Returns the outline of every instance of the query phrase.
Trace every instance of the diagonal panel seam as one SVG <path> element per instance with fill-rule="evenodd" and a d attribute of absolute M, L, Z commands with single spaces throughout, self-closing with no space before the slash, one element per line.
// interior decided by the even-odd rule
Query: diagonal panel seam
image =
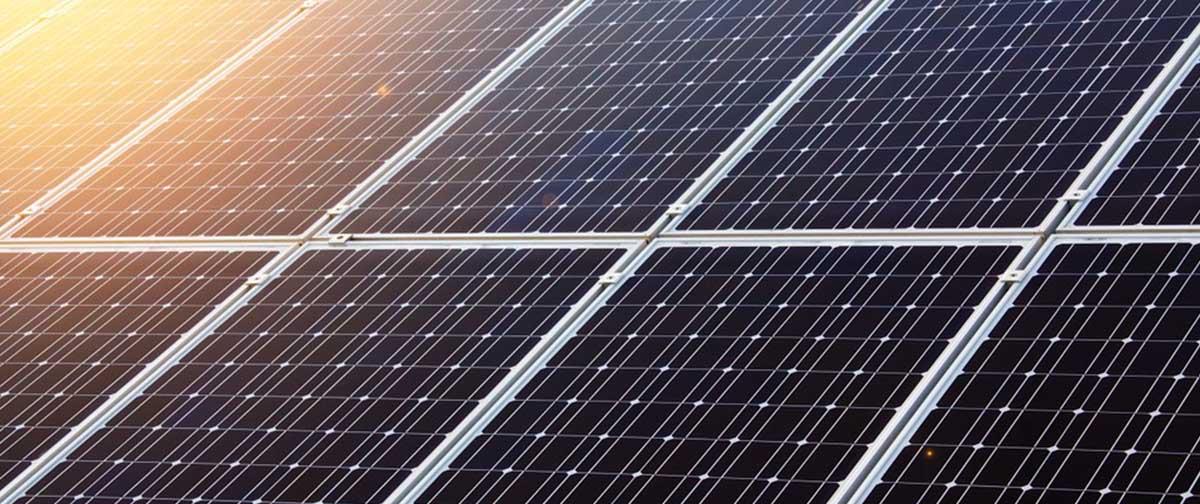
<path fill-rule="evenodd" d="M 1148 128 L 1186 78 L 1194 62 L 1200 59 L 1200 24 L 1198 24 L 1150 85 L 1118 127 L 1061 198 L 1056 210 L 1044 225 L 1048 235 L 1060 232 L 1076 232 L 1102 229 L 1095 226 L 1077 226 L 1075 222 L 1083 208 L 1089 203 Z M 1154 233 L 1169 230 L 1162 226 L 1140 228 Z M 1105 230 L 1136 229 L 1128 226 L 1116 226 Z"/>
<path fill-rule="evenodd" d="M 4 38 L 0 40 L 0 54 L 7 52 L 37 32 L 54 18 L 72 7 L 82 0 L 63 0 L 24 27 Z"/>
<path fill-rule="evenodd" d="M 1002 283 L 1006 284 L 1005 291 L 988 309 L 985 317 L 979 321 L 974 331 L 950 354 L 937 373 L 926 377 L 930 382 L 923 390 L 921 397 L 911 396 L 898 415 L 906 419 L 890 432 L 890 438 L 872 449 L 870 460 L 864 459 L 856 469 L 857 477 L 830 500 L 831 504 L 862 504 L 908 442 L 991 332 L 1030 278 L 1029 269 L 1036 268 L 1053 247 L 1056 237 L 1070 235 L 1061 231 L 1088 199 L 1084 194 L 1094 189 L 1129 150 L 1186 75 L 1189 62 L 1200 55 L 1200 25 L 1196 26 L 1156 77 L 1070 187 L 1041 226 L 1032 246 L 1020 256 Z"/>
<path fill-rule="evenodd" d="M 649 235 L 653 237 L 677 232 L 676 227 L 716 186 L 786 114 L 798 100 L 802 98 L 864 32 L 891 4 L 893 0 L 872 0 L 792 81 L 743 132 L 693 183 L 667 211 L 652 226 Z"/>
<path fill-rule="evenodd" d="M 76 170 L 56 186 L 50 189 L 33 204 L 0 226 L 0 239 L 10 239 L 30 217 L 53 205 L 94 175 L 105 168 L 187 107 L 302 20 L 320 2 L 313 0 L 304 0 L 293 10 L 235 54 L 228 58 L 161 109 L 140 123 L 96 157 Z"/>
<path fill-rule="evenodd" d="M 331 234 L 336 226 L 349 216 L 351 212 L 386 184 L 391 177 L 409 164 L 462 117 L 479 103 L 501 82 L 542 49 L 544 45 L 592 4 L 592 0 L 573 0 L 557 14 L 526 40 L 453 103 L 359 184 L 337 204 L 316 221 L 302 236 L 306 240 L 316 237 L 325 237 L 331 241 L 344 242 L 354 237 L 348 234 Z M 465 234 L 450 236 L 437 236 L 432 239 L 479 239 Z M 509 238 L 528 238 L 518 234 Z"/>
<path fill-rule="evenodd" d="M 262 289 L 268 278 L 278 273 L 292 257 L 291 251 L 299 246 L 286 250 L 277 247 L 258 248 L 265 251 L 275 250 L 275 256 L 207 313 L 204 317 L 106 399 L 90 414 L 70 429 L 64 437 L 51 446 L 11 481 L 0 490 L 0 504 L 13 504 L 44 476 L 115 416 L 151 385 L 173 365 L 194 348 L 218 325 L 228 319 L 241 304 Z M 229 249 L 235 251 L 255 250 L 247 246 Z M 168 250 L 174 249 L 169 246 L 149 248 Z"/>
<path fill-rule="evenodd" d="M 646 232 L 643 240 L 622 259 L 577 306 L 584 307 L 560 322 L 560 326 L 546 336 L 491 392 L 387 499 L 385 504 L 413 504 L 449 465 L 486 426 L 555 355 L 578 330 L 654 251 L 657 240 L 688 204 L 698 195 L 702 195 L 711 180 L 742 156 L 778 121 L 794 101 L 808 89 L 882 12 L 892 0 L 872 0 L 789 85 L 785 90 L 768 105 L 735 141 Z M 408 160 L 404 159 L 388 174 L 380 174 L 379 186 Z M 343 243 L 354 238 L 350 235 L 331 235 L 329 240 Z M 511 238 L 544 236 L 536 234 L 514 234 Z M 352 206 L 351 202 L 336 210 L 340 214 Z M 365 196 L 353 202 L 360 203 Z M 557 236 L 547 233 L 546 238 Z M 449 237 L 463 238 L 471 235 Z M 598 237 L 608 234 L 592 234 Z"/>

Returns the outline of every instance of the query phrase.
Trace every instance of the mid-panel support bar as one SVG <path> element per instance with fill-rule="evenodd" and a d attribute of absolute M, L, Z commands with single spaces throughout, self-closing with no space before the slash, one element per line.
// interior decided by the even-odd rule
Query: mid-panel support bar
<path fill-rule="evenodd" d="M 1191 33 L 1123 119 L 1116 129 L 1070 187 L 1045 225 L 1050 233 L 1073 228 L 1081 210 L 1092 200 L 1099 189 L 1130 151 L 1181 84 L 1200 55 L 1200 22 Z"/>
<path fill-rule="evenodd" d="M 384 504 L 413 504 L 436 480 L 440 475 L 467 447 L 516 395 L 554 356 L 584 323 L 599 309 L 642 258 L 647 243 L 643 242 L 630 249 L 606 274 L 599 278 L 584 296 L 504 377 L 385 501 Z"/>

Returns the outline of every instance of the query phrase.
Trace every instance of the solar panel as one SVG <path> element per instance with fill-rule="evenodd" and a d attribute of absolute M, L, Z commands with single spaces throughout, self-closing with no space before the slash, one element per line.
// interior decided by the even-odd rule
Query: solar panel
<path fill-rule="evenodd" d="M 380 502 L 567 312 L 625 252 L 611 249 L 336 249 L 307 251 L 114 420 L 73 453 L 28 494 L 30 503 L 71 499 L 227 502 Z"/>
<path fill-rule="evenodd" d="M 48 13 L 58 4 L 58 0 L 13 0 L 6 2 L 4 16 L 0 16 L 0 47 L 2 47 L 9 37 L 14 36 L 37 22 L 42 15 Z"/>
<path fill-rule="evenodd" d="M 736 138 L 862 8 L 862 0 L 740 0 L 652 1 L 603 0 L 594 3 L 416 159 L 404 166 L 336 230 L 355 233 L 535 232 L 627 232 L 646 230 Z"/>
<path fill-rule="evenodd" d="M 1200 115 L 1200 67 L 1193 67 L 1191 72 L 1131 150 L 1102 184 L 1075 220 L 1075 225 L 1117 225 L 1121 226 L 1152 225 L 1192 225 L 1200 223 L 1200 182 L 1197 178 L 1197 168 L 1200 164 L 1200 155 L 1197 151 L 1197 142 L 1200 138 L 1197 129 L 1197 120 Z"/>
<path fill-rule="evenodd" d="M 244 280 L 270 259 L 271 252 L 247 251 L 188 251 L 0 252 L 0 487 L 7 483 L 96 408 L 228 296 Z"/>
<path fill-rule="evenodd" d="M 419 502 L 672 502 L 825 502 L 935 360 L 987 296 L 1021 249 L 1014 246 L 687 246 L 658 248 L 429 488 Z"/>
<path fill-rule="evenodd" d="M 0 55 L 0 116 L 5 119 L 0 131 L 0 215 L 15 215 L 108 148 L 274 24 L 297 7 L 295 0 L 205 0 L 182 2 L 149 2 L 134 0 L 114 0 L 101 2 L 81 1 L 49 21 L 34 33 Z"/>
<path fill-rule="evenodd" d="M 441 112 L 462 95 L 566 4 L 567 0 L 459 0 L 436 2 L 398 2 L 389 0 L 323 2 L 271 45 L 159 130 L 77 188 L 18 233 L 22 236 L 288 235 L 302 233 Z"/>
<path fill-rule="evenodd" d="M 981 1 L 899 0 L 888 8 L 764 138 L 722 178 L 680 224 L 678 229 L 911 229 L 1014 228 L 1038 226 L 1049 216 L 1050 210 L 1200 20 L 1200 4 L 1189 0 L 1141 0 Z"/>
<path fill-rule="evenodd" d="M 1200 412 L 1197 393 L 1200 308 L 1194 302 L 1200 297 L 1200 250 L 1192 238 L 1176 242 L 1061 242 L 1050 253 L 936 406 L 877 486 L 869 501 L 910 503 L 989 502 L 1189 503 L 1200 490 L 1200 445 L 1195 431 Z"/>

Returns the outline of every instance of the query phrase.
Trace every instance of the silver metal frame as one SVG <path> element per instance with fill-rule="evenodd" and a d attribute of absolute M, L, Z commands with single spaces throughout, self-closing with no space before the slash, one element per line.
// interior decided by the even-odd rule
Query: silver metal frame
<path fill-rule="evenodd" d="M 0 491 L 0 504 L 11 504 L 241 308 L 280 273 L 306 253 L 319 250 L 494 248 L 607 248 L 627 250 L 624 256 L 603 276 L 400 485 L 387 498 L 388 504 L 413 504 L 460 453 L 658 248 L 697 246 L 948 245 L 1006 245 L 1023 247 L 1010 271 L 997 280 L 981 304 L 948 345 L 841 485 L 830 503 L 857 504 L 866 498 L 888 467 L 1030 279 L 1024 272 L 1038 268 L 1053 248 L 1061 244 L 1091 242 L 1200 242 L 1200 226 L 1078 227 L 1074 223 L 1080 212 L 1185 78 L 1193 60 L 1200 58 L 1200 26 L 1196 27 L 1039 226 L 1028 228 L 976 229 L 736 231 L 682 231 L 677 226 L 891 4 L 892 0 L 872 0 L 830 43 L 646 231 L 626 233 L 558 233 L 334 234 L 337 225 L 438 138 L 592 4 L 592 0 L 574 0 L 345 196 L 340 203 L 313 222 L 303 234 L 285 236 L 13 238 L 30 217 L 59 201 L 301 21 L 320 1 L 304 0 L 298 8 L 63 182 L 46 192 L 34 206 L 0 225 L 0 253 L 117 251 L 256 250 L 278 252 L 257 274 L 224 299 L 198 323 Z M 0 54 L 38 30 L 51 17 L 45 17 L 0 42 Z M 63 0 L 53 13 L 69 7 L 82 0 Z"/>
<path fill-rule="evenodd" d="M 566 342 L 603 304 L 627 277 L 629 271 L 634 268 L 643 246 L 634 244 L 626 247 L 626 254 L 600 279 L 581 298 L 497 384 L 384 501 L 385 504 L 407 504 L 415 502 L 420 496 L 483 429 L 500 413 L 503 408 L 562 347 Z M 606 277 L 615 278 L 616 282 L 606 281 Z"/>
<path fill-rule="evenodd" d="M 879 435 L 872 443 L 830 500 L 830 504 L 858 504 L 865 500 L 928 413 L 942 396 L 952 380 L 947 380 L 947 376 L 957 376 L 965 362 L 972 357 L 983 338 L 994 326 L 998 317 L 1019 289 L 1014 283 L 1005 279 L 1017 279 L 1021 285 L 1029 278 L 1024 272 L 1030 261 L 1041 254 L 1040 240 L 1034 240 L 1025 245 L 1021 253 L 1014 260 L 1009 272 L 998 279 L 986 295 L 984 300 L 942 352 Z"/>
<path fill-rule="evenodd" d="M 153 115 L 147 118 L 89 162 L 78 169 L 56 186 L 45 193 L 29 207 L 11 218 L 0 226 L 0 239 L 10 239 L 31 218 L 57 202 L 94 175 L 105 168 L 204 94 L 298 23 L 318 4 L 312 0 L 299 1 L 296 9 L 279 20 L 264 33 L 252 40 L 249 44 L 227 59 Z"/>
<path fill-rule="evenodd" d="M 823 75 L 891 4 L 893 0 L 872 0 L 815 58 L 765 110 L 743 132 L 734 143 L 697 178 L 666 214 L 660 217 L 651 228 L 651 235 L 677 232 L 677 227 L 737 164 Z"/>
<path fill-rule="evenodd" d="M 1026 287 L 1052 251 L 1059 245 L 1083 243 L 1129 243 L 1178 242 L 1200 243 L 1200 235 L 1176 234 L 1163 234 L 1154 236 L 1138 235 L 1125 235 L 1119 236 L 1095 234 L 1074 236 L 1054 236 L 1043 242 L 1041 246 L 1029 250 L 1023 259 L 1027 263 L 1019 267 L 1025 272 L 1003 295 L 963 345 L 961 349 L 938 376 L 927 376 L 922 382 L 932 379 L 928 393 L 915 404 L 906 404 L 911 410 L 906 424 L 894 432 L 894 438 L 884 446 L 873 447 L 875 462 L 871 467 L 855 467 L 861 474 L 859 483 L 852 488 L 844 490 L 838 489 L 842 500 L 832 499 L 830 504 L 862 504 L 880 481 L 884 474 L 908 443 L 912 436 L 936 406 L 945 392 L 961 374 L 966 365 L 978 349 L 990 335 L 1013 304 L 1014 300 Z"/>
<path fill-rule="evenodd" d="M 26 26 L 20 29 L 8 36 L 0 40 L 0 54 L 7 52 L 37 32 L 54 17 L 61 14 L 74 6 L 79 0 L 61 0 L 58 4 L 52 7 L 37 18 L 33 20 Z"/>

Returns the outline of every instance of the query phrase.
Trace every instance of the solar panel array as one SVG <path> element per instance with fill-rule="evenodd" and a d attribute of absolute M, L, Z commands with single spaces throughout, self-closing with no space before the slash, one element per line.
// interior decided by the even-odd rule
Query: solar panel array
<path fill-rule="evenodd" d="M 514 232 L 615 232 L 646 230 L 691 183 L 854 16 L 864 3 L 859 0 L 792 0 L 777 2 L 596 1 L 467 115 L 415 160 L 405 165 L 350 218 L 338 227 L 339 232 L 366 233 Z"/>
<path fill-rule="evenodd" d="M 48 17 L 59 2 L 55 0 L 16 0 L 5 4 L 5 16 L 0 19 L 0 48 L 8 41 L 14 39 L 29 30 L 39 22 L 44 16 Z"/>
<path fill-rule="evenodd" d="M 1091 0 L 982 2 L 971 1 L 909 0 L 894 2 L 749 154 L 730 171 L 681 225 L 681 229 L 808 229 L 1015 228 L 1039 226 L 1049 215 L 1050 210 L 1200 20 L 1200 6 L 1192 1 Z"/>
<path fill-rule="evenodd" d="M 399 2 L 387 0 L 332 1 L 321 6 L 163 127 L 76 188 L 19 232 L 20 236 L 288 235 L 302 232 L 509 53 L 566 3 L 562 0 Z"/>
<path fill-rule="evenodd" d="M 608 249 L 383 250 L 327 250 L 305 253 L 115 419 L 50 474 L 28 496 L 31 503 L 68 499 L 118 499 L 293 502 L 380 502 L 391 491 L 585 293 L 624 251 Z"/>
<path fill-rule="evenodd" d="M 268 252 L 235 251 L 73 252 L 0 252 L 0 387 L 0 486 L 9 483 L 15 475 L 83 419 L 216 306 L 270 257 Z"/>
<path fill-rule="evenodd" d="M 779 247 L 683 247 L 658 249 L 454 462 L 420 502 L 825 502 L 876 436 L 1016 257 L 1019 247 L 898 247 L 891 246 Z"/>
<path fill-rule="evenodd" d="M 296 2 L 285 0 L 206 0 L 182 2 L 147 2 L 128 0 L 99 2 L 80 0 L 20 43 L 0 54 L 0 113 L 5 125 L 0 130 L 0 214 L 13 215 L 29 206 L 125 136 L 297 7 Z"/>
<path fill-rule="evenodd" d="M 0 11 L 0 214 L 0 349 L 0 504 L 145 502 L 310 503 L 535 503 L 1192 502 L 1200 492 L 1200 444 L 1196 437 L 1200 238 L 1193 96 L 1200 74 L 1200 6 L 1189 0 L 214 0 L 177 2 L 15 0 Z"/>

